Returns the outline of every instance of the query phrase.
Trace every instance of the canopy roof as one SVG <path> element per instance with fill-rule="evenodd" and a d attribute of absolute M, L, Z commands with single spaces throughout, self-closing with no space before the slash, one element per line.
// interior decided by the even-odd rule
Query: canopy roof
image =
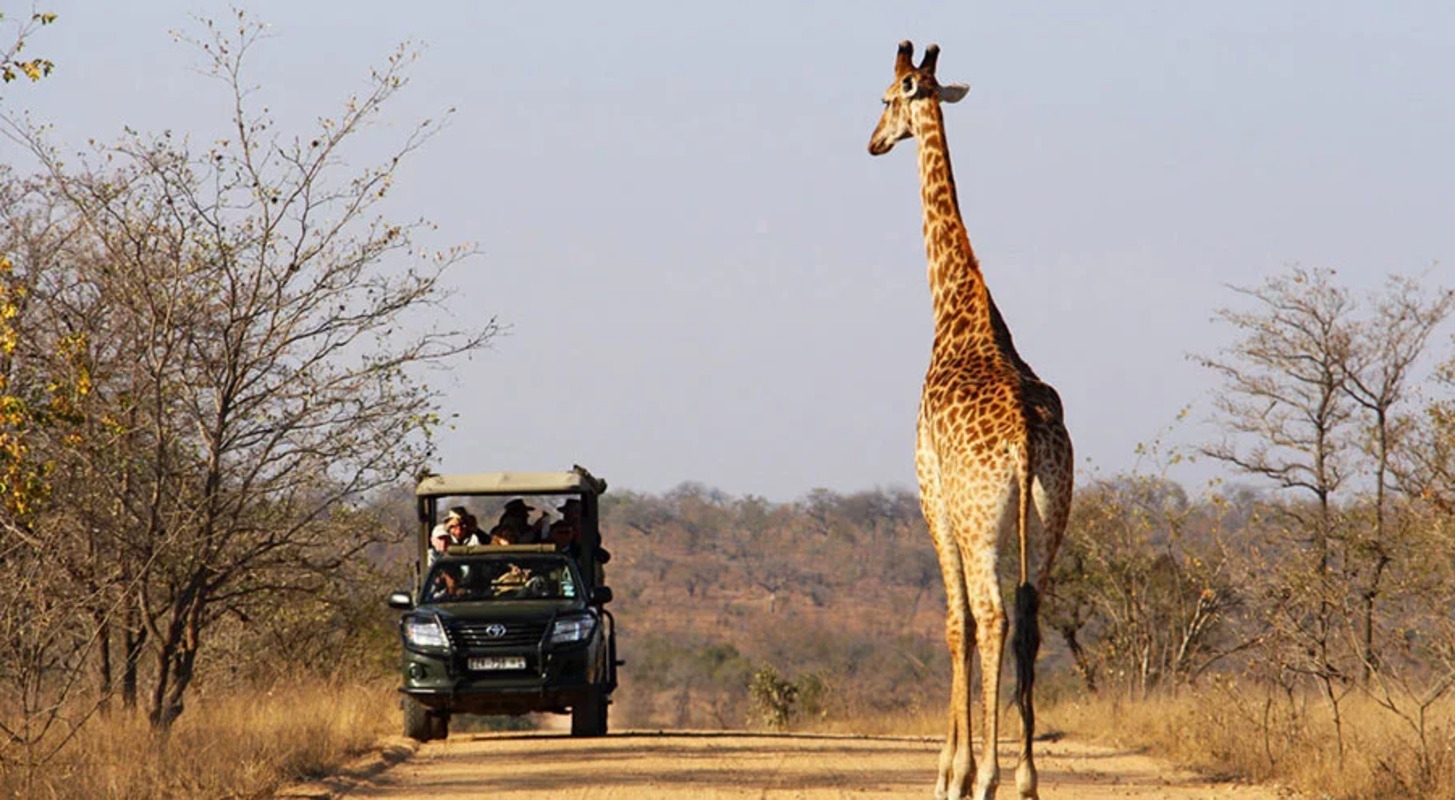
<path fill-rule="evenodd" d="M 596 478 L 580 467 L 574 470 L 563 472 L 506 472 L 436 475 L 426 477 L 416 486 L 416 496 L 431 497 L 465 495 L 520 494 L 604 493 L 606 489 L 605 481 Z"/>

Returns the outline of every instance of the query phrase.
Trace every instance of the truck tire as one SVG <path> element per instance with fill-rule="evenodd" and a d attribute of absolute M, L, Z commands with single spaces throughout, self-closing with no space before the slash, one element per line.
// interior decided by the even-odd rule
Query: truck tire
<path fill-rule="evenodd" d="M 432 737 L 432 731 L 431 716 L 425 706 L 411 697 L 405 695 L 402 699 L 404 736 L 420 742 L 428 742 Z"/>
<path fill-rule="evenodd" d="M 443 740 L 448 738 L 450 717 L 449 713 L 445 711 L 435 711 L 426 713 L 429 730 L 430 738 L 436 740 Z"/>
<path fill-rule="evenodd" d="M 582 702 L 572 707 L 571 736 L 576 737 L 597 737 L 606 735 L 608 727 L 608 704 L 604 694 L 598 690 L 591 690 Z"/>

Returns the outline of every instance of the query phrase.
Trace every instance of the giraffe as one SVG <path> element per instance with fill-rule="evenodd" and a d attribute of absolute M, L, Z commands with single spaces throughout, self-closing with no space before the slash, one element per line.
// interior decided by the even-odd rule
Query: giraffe
<path fill-rule="evenodd" d="M 953 663 L 948 735 L 939 759 L 936 799 L 971 797 L 967 783 L 974 772 L 973 798 L 988 800 L 995 796 L 999 781 L 997 749 L 1000 674 L 1006 639 L 1005 589 L 998 568 L 1002 543 L 1019 547 L 1019 571 L 1014 593 L 1015 629 L 1011 639 L 1022 728 L 1016 783 L 1020 798 L 1038 798 L 1037 776 L 1032 753 L 1034 663 L 1040 640 L 1037 616 L 1040 594 L 1067 523 L 1073 480 L 1072 447 L 1058 394 L 1016 352 L 1010 331 L 990 296 L 960 213 L 944 129 L 942 103 L 958 102 L 969 91 L 965 85 L 939 85 L 935 76 L 939 47 L 930 44 L 916 69 L 909 40 L 898 45 L 894 80 L 883 96 L 884 110 L 867 148 L 872 156 L 887 153 L 900 139 L 917 139 L 925 241 L 934 320 L 933 349 L 923 388 L 917 426 L 916 465 L 922 508 L 940 563 L 948 603 L 946 638 Z M 972 746 L 971 657 L 978 650 L 981 665 L 982 747 L 978 768 Z"/>

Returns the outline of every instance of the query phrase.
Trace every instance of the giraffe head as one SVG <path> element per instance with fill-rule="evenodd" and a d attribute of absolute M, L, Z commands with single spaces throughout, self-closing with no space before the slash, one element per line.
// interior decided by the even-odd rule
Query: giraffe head
<path fill-rule="evenodd" d="M 914 67 L 912 59 L 914 47 L 908 39 L 899 44 L 895 64 L 895 78 L 883 95 L 884 111 L 871 137 L 868 149 L 871 155 L 881 155 L 887 152 L 900 140 L 917 135 L 915 107 L 924 103 L 954 103 L 965 96 L 970 87 L 963 84 L 940 85 L 934 75 L 940 48 L 934 43 L 926 48 L 919 68 Z"/>

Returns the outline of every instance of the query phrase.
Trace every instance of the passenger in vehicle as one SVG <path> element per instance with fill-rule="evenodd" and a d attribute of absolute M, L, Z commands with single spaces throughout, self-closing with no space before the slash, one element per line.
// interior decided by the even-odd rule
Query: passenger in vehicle
<path fill-rule="evenodd" d="M 457 506 L 450 509 L 444 520 L 431 533 L 431 562 L 436 553 L 445 552 L 451 545 L 477 545 L 484 544 L 484 538 L 476 519 L 464 506 Z"/>
<path fill-rule="evenodd" d="M 557 510 L 562 513 L 562 518 L 551 525 L 547 535 L 548 540 L 558 549 L 566 552 L 573 557 L 579 557 L 581 534 L 581 501 L 577 498 L 569 498 Z"/>
<path fill-rule="evenodd" d="M 505 506 L 499 521 L 490 532 L 490 544 L 499 545 L 522 544 L 537 544 L 541 539 L 544 515 L 532 523 L 529 519 L 530 512 L 536 510 L 518 497 L 509 501 Z"/>
<path fill-rule="evenodd" d="M 461 516 L 461 532 L 462 540 L 456 543 L 467 545 L 481 545 L 488 544 L 488 537 L 483 530 L 479 527 L 478 518 L 461 507 L 457 507 L 459 511 L 463 512 Z"/>
<path fill-rule="evenodd" d="M 563 518 L 551 525 L 547 537 L 558 549 L 579 560 L 581 556 L 583 525 L 582 501 L 578 498 L 569 498 L 558 508 Z M 611 555 L 606 549 L 597 545 L 595 552 L 595 567 L 594 572 L 595 582 L 599 585 L 604 583 L 604 574 L 603 565 L 609 562 Z"/>

